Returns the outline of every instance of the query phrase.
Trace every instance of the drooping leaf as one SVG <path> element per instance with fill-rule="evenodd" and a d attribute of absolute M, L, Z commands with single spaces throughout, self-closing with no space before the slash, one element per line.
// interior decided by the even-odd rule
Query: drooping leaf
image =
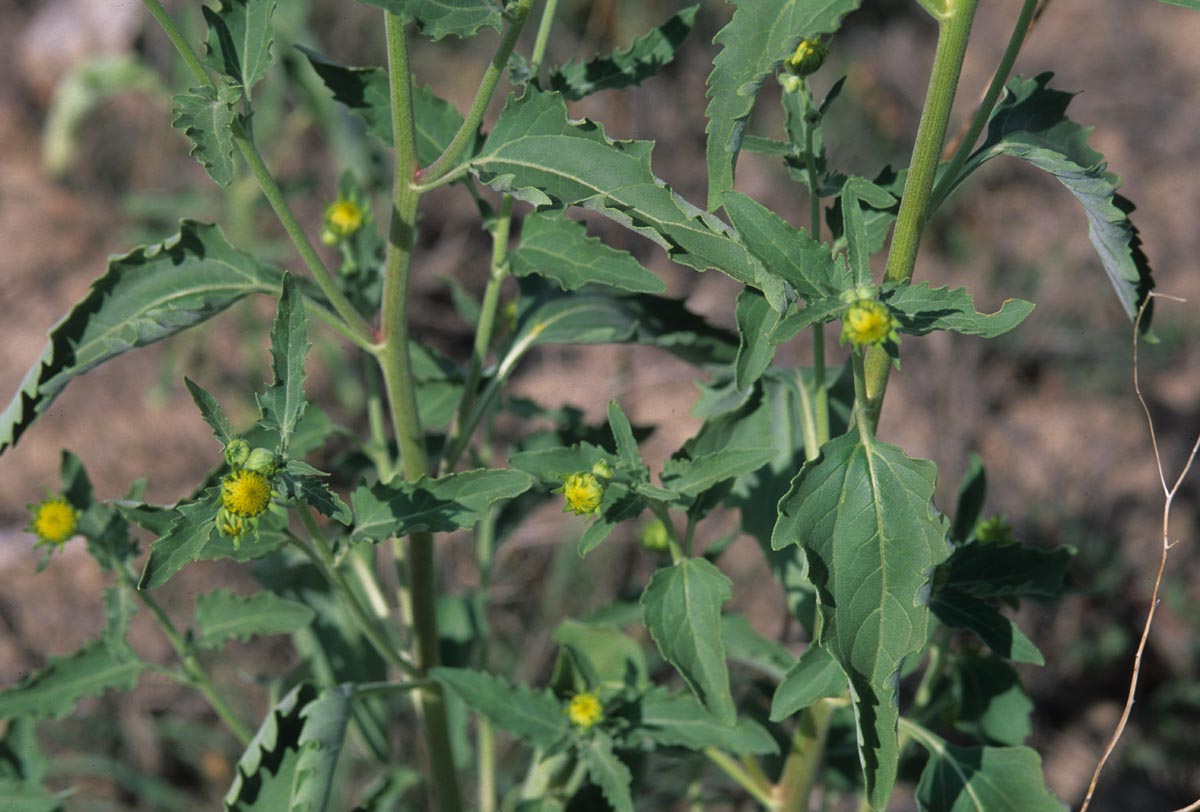
<path fill-rule="evenodd" d="M 644 267 L 626 252 L 611 248 L 596 238 L 587 237 L 585 225 L 566 218 L 534 214 L 525 218 L 522 227 L 520 245 L 509 255 L 512 272 L 519 277 L 537 274 L 556 280 L 564 291 L 575 290 L 587 284 L 599 284 L 639 293 L 663 293 L 667 286 L 658 276 Z"/>
<path fill-rule="evenodd" d="M 918 809 L 922 812 L 1062 812 L 1063 806 L 1051 793 L 1046 785 L 1040 758 L 1033 749 L 1025 747 L 956 747 L 926 731 L 914 738 L 929 750 L 930 757 L 917 788 Z"/>
<path fill-rule="evenodd" d="M 801 543 L 807 556 L 810 580 L 816 588 L 823 625 L 820 642 L 844 669 L 850 683 L 868 799 L 875 809 L 884 809 L 894 784 L 898 762 L 896 685 L 902 660 L 925 645 L 929 608 L 925 605 L 932 569 L 947 556 L 946 521 L 931 508 L 937 474 L 932 462 L 911 459 L 898 447 L 880 442 L 862 429 L 824 444 L 819 458 L 804 465 L 779 507 L 783 517 L 791 519 L 787 533 L 776 533 L 772 541 L 775 548 Z"/>
<path fill-rule="evenodd" d="M 284 273 L 282 290 L 271 335 L 271 351 L 274 380 L 264 395 L 258 397 L 262 425 L 279 436 L 281 454 L 287 456 L 293 431 L 304 413 L 307 403 L 304 390 L 305 372 L 304 364 L 310 344 L 307 340 L 307 321 L 303 300 L 290 274 Z"/>
<path fill-rule="evenodd" d="M 276 4 L 275 0 L 220 0 L 216 9 L 204 5 L 202 9 L 208 28 L 206 65 L 229 79 L 235 85 L 240 85 L 249 96 L 250 88 L 260 80 L 273 61 L 271 47 L 273 40 L 272 17 Z"/>
<path fill-rule="evenodd" d="M 219 489 L 213 488 L 208 491 L 201 500 L 180 505 L 175 512 L 175 517 L 167 533 L 151 545 L 151 550 L 138 585 L 138 589 L 154 589 L 165 583 L 187 564 L 199 559 L 212 536 L 216 533 L 215 516 L 220 500 Z"/>
<path fill-rule="evenodd" d="M 472 527 L 485 516 L 491 505 L 497 501 L 516 497 L 528 490 L 532 483 L 529 476 L 518 470 L 501 469 L 469 471 L 447 475 L 436 479 L 423 478 L 414 482 L 379 483 L 369 488 L 362 486 L 351 495 L 355 524 L 353 535 L 354 539 L 378 542 L 394 536 L 404 536 L 418 531 L 443 532 Z"/>
<path fill-rule="evenodd" d="M 312 507 L 323 515 L 330 517 L 345 525 L 349 525 L 353 517 L 351 509 L 330 487 L 327 483 L 317 476 L 309 475 L 295 475 L 285 470 L 276 481 L 280 492 L 286 499 L 299 501 Z M 296 461 L 291 459 L 287 465 L 292 466 Z"/>
<path fill-rule="evenodd" d="M 738 294 L 735 307 L 735 321 L 738 328 L 740 343 L 735 365 L 735 384 L 739 390 L 748 388 L 767 370 L 774 358 L 776 346 L 768 336 L 779 320 L 779 314 L 774 312 L 759 291 L 746 287 Z"/>
<path fill-rule="evenodd" d="M 0 692 L 0 719 L 11 719 L 22 716 L 38 719 L 51 718 L 62 718 L 71 713 L 77 703 L 84 698 L 99 695 L 110 689 L 130 690 L 135 684 L 145 664 L 134 657 L 116 656 L 104 640 L 88 644 L 72 655 L 61 657 L 51 657 L 46 667 L 30 675 L 20 683 Z"/>
<path fill-rule="evenodd" d="M 631 790 L 632 776 L 625 764 L 618 758 L 613 749 L 612 739 L 604 735 L 593 735 L 578 750 L 582 763 L 586 766 L 589 779 L 598 786 L 613 812 L 634 812 L 633 800 Z"/>
<path fill-rule="evenodd" d="M 980 598 L 1019 598 L 1052 599 L 1060 597 L 1067 587 L 1067 571 L 1074 553 L 1073 548 L 1063 547 L 1052 550 L 1043 550 L 1020 544 L 1003 544 L 977 541 L 958 547 L 942 567 L 938 580 L 939 585 Z"/>
<path fill-rule="evenodd" d="M 959 487 L 957 504 L 950 536 L 958 542 L 966 542 L 972 535 L 980 519 L 986 498 L 987 478 L 982 459 L 979 455 L 973 453 L 970 457 L 967 470 Z"/>
<path fill-rule="evenodd" d="M 23 381 L 20 389 L 0 417 L 0 453 L 15 444 L 23 432 L 46 411 L 52 401 L 73 378 L 126 351 L 161 340 L 204 321 L 249 294 L 278 291 L 281 274 L 231 247 L 217 227 L 183 220 L 179 234 L 162 243 L 137 249 L 130 253 L 110 260 L 107 273 L 93 284 L 87 296 L 50 330 L 48 344 Z"/>
<path fill-rule="evenodd" d="M 737 717 L 730 690 L 728 669 L 721 634 L 721 607 L 732 595 L 731 581 L 708 560 L 692 558 L 657 570 L 649 581 L 641 598 L 644 623 L 663 657 L 677 670 L 697 698 L 720 724 L 733 725 Z"/>
<path fill-rule="evenodd" d="M 464 38 L 473 36 L 484 26 L 499 30 L 502 24 L 501 7 L 491 0 L 359 0 L 398 15 L 407 22 L 414 22 L 420 33 L 436 41 L 448 35 Z"/>
<path fill-rule="evenodd" d="M 836 31 L 845 15 L 859 7 L 861 0 L 739 0 L 731 20 L 718 34 L 715 41 L 723 48 L 714 61 L 714 68 L 708 79 L 707 161 L 709 182 L 708 205 L 711 210 L 720 207 L 723 193 L 733 188 L 734 168 L 749 118 L 760 90 L 767 78 L 793 53 L 801 40 Z"/>
<path fill-rule="evenodd" d="M 953 589 L 939 588 L 932 596 L 929 606 L 940 621 L 953 628 L 969 630 L 1000 656 L 1018 662 L 1044 665 L 1044 659 L 1039 649 L 1024 634 L 1013 621 L 1007 618 L 996 608 L 978 598 Z"/>
<path fill-rule="evenodd" d="M 1091 129 L 1076 124 L 1066 117 L 1066 110 L 1074 94 L 1049 89 L 1050 73 L 1044 73 L 1032 79 L 1014 77 L 1008 84 L 1005 95 L 991 115 L 986 139 L 966 163 L 955 184 L 992 158 L 1002 155 L 1018 157 L 1051 174 L 1075 196 L 1084 209 L 1093 246 L 1125 312 L 1132 320 L 1154 286 L 1150 264 L 1143 251 L 1140 236 L 1129 217 L 1134 205 L 1116 192 L 1122 181 L 1108 170 L 1102 155 L 1086 144 Z M 1144 334 L 1150 330 L 1151 309 L 1149 305 L 1139 327 Z"/>
<path fill-rule="evenodd" d="M 220 186 L 228 186 L 235 178 L 237 167 L 234 151 L 234 137 L 232 128 L 237 116 L 235 106 L 241 98 L 241 90 L 237 87 L 225 85 L 218 88 L 203 86 L 193 88 L 187 93 L 172 97 L 176 104 L 172 126 L 183 131 L 192 143 L 190 153 L 204 168 L 212 180 Z"/>
<path fill-rule="evenodd" d="M 643 736 L 658 745 L 684 747 L 699 751 L 711 746 L 738 755 L 760 755 L 778 753 L 778 745 L 769 733 L 760 725 L 750 719 L 741 719 L 733 726 L 720 723 L 690 694 L 669 692 L 657 686 L 643 695 L 638 704 L 639 737 Z"/>
<path fill-rule="evenodd" d="M 203 419 L 213 430 L 214 437 L 223 445 L 227 445 L 237 436 L 219 404 L 209 392 L 185 376 L 185 384 Z"/>
<path fill-rule="evenodd" d="M 270 810 L 288 810 L 291 804 L 293 786 L 299 754 L 299 742 L 306 723 L 303 717 L 306 707 L 318 697 L 318 690 L 308 683 L 301 683 L 286 694 L 268 713 L 235 766 L 234 778 L 224 798 L 225 808 L 231 812 L 266 812 Z"/>
<path fill-rule="evenodd" d="M 430 676 L 459 697 L 469 706 L 492 721 L 495 725 L 538 747 L 546 748 L 557 742 L 568 730 L 567 714 L 561 704 L 548 692 L 536 692 L 524 686 L 511 684 L 502 678 L 469 669 L 439 667 L 431 670 Z"/>
<path fill-rule="evenodd" d="M 288 812 L 323 812 L 328 808 L 335 784 L 336 768 L 342 749 L 351 712 L 352 689 L 349 685 L 324 688 L 316 699 L 305 705 L 300 714 L 304 722 L 297 744 L 299 752 L 294 772 Z"/>
<path fill-rule="evenodd" d="M 953 678 L 953 692 L 958 705 L 954 725 L 957 730 L 976 736 L 986 744 L 1015 746 L 1023 744 L 1032 731 L 1033 702 L 1023 689 L 1016 671 L 999 657 L 959 655 L 954 661 Z"/>
<path fill-rule="evenodd" d="M 840 697 L 847 689 L 847 678 L 841 667 L 824 647 L 814 644 L 806 649 L 778 686 L 772 700 L 770 716 L 772 721 L 781 721 L 825 698 Z"/>
<path fill-rule="evenodd" d="M 247 640 L 256 635 L 286 634 L 307 626 L 314 619 L 314 612 L 302 603 L 281 597 L 269 591 L 264 590 L 247 597 L 240 597 L 227 590 L 219 589 L 200 596 L 197 600 L 195 620 L 196 624 L 196 645 L 203 648 L 218 648 L 228 639 Z"/>
<path fill-rule="evenodd" d="M 698 6 L 690 6 L 678 12 L 661 25 L 635 40 L 627 49 L 614 51 L 610 56 L 597 56 L 585 62 L 570 61 L 549 73 L 548 82 L 550 88 L 561 93 L 569 100 L 576 100 L 593 93 L 605 90 L 619 89 L 635 85 L 654 75 L 664 66 L 673 60 L 677 49 L 691 31 Z"/>
<path fill-rule="evenodd" d="M 768 274 L 724 222 L 685 201 L 654 175 L 650 165 L 652 141 L 609 141 L 602 127 L 590 121 L 570 122 L 562 95 L 537 91 L 532 85 L 521 98 L 511 97 L 480 152 L 470 163 L 483 182 L 537 206 L 555 209 L 574 204 L 591 209 L 660 244 L 673 260 L 697 270 L 716 269 L 743 283 L 762 289 L 776 310 L 784 309 L 782 282 Z"/>
<path fill-rule="evenodd" d="M 665 461 L 661 478 L 665 488 L 687 497 L 693 497 L 722 482 L 756 470 L 769 462 L 775 455 L 774 448 L 728 448 L 691 459 L 680 457 L 672 458 Z"/>
<path fill-rule="evenodd" d="M 1032 303 L 1018 299 L 1006 299 L 1000 310 L 992 314 L 979 313 L 974 308 L 972 296 L 963 288 L 950 289 L 949 287 L 933 288 L 927 283 L 913 284 L 905 282 L 894 285 L 885 285 L 880 298 L 889 306 L 899 323 L 899 331 L 911 335 L 924 335 L 937 330 L 950 330 L 970 335 L 993 338 L 1017 327 L 1035 309 Z"/>

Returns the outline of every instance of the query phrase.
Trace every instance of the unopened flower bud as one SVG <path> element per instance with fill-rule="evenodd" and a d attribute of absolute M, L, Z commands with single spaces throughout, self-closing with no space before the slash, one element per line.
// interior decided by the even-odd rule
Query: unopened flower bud
<path fill-rule="evenodd" d="M 855 347 L 877 346 L 889 341 L 898 341 L 897 322 L 886 305 L 874 299 L 861 299 L 850 306 L 843 315 L 842 326 L 841 343 L 848 341 Z"/>
<path fill-rule="evenodd" d="M 279 457 L 272 451 L 265 448 L 254 448 L 250 453 L 243 466 L 246 470 L 261 474 L 268 478 L 273 477 L 279 470 Z"/>
<path fill-rule="evenodd" d="M 828 55 L 828 47 L 818 39 L 805 39 L 800 42 L 792 56 L 785 60 L 784 65 L 789 72 L 798 77 L 806 77 L 814 73 L 822 66 Z"/>
<path fill-rule="evenodd" d="M 239 438 L 231 441 L 224 447 L 224 457 L 229 466 L 234 469 L 239 469 L 245 464 L 251 453 L 251 446 L 244 440 Z"/>
<path fill-rule="evenodd" d="M 592 472 L 595 476 L 605 480 L 610 480 L 613 476 L 613 470 L 611 465 L 605 460 L 600 460 L 593 465 Z"/>

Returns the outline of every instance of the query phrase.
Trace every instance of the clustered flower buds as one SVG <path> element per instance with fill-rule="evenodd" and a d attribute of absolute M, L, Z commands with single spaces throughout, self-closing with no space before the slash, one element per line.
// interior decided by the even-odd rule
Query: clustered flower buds
<path fill-rule="evenodd" d="M 78 511 L 62 496 L 49 497 L 38 504 L 28 506 L 34 515 L 27 530 L 36 535 L 38 540 L 35 546 L 60 546 L 76 534 L 78 523 Z"/>
<path fill-rule="evenodd" d="M 571 723 L 582 730 L 587 730 L 603 720 L 604 706 L 595 694 L 586 692 L 575 695 L 570 701 L 566 709 L 566 713 Z"/>
<path fill-rule="evenodd" d="M 232 538 L 236 546 L 246 533 L 256 531 L 259 517 L 270 508 L 272 497 L 277 495 L 272 486 L 271 480 L 278 473 L 280 466 L 278 455 L 266 448 L 251 448 L 243 439 L 234 439 L 225 446 L 225 457 L 231 469 L 221 482 L 221 504 L 216 517 L 216 527 L 221 534 Z"/>

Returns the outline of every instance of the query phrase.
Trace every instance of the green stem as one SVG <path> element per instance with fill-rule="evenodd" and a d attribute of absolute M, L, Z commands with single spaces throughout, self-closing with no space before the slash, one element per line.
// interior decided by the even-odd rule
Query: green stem
<path fill-rule="evenodd" d="M 951 159 L 945 167 L 931 194 L 931 209 L 936 209 L 957 185 L 959 173 L 971 154 L 972 150 L 988 121 L 1003 90 L 1034 19 L 1039 0 L 1025 0 L 1007 45 L 987 90 L 965 134 Z"/>
<path fill-rule="evenodd" d="M 772 811 L 782 809 L 771 793 L 771 788 L 763 785 L 758 781 L 733 758 L 725 753 L 713 747 L 708 747 L 703 751 L 705 756 L 765 808 Z"/>
<path fill-rule="evenodd" d="M 177 50 L 195 79 L 200 85 L 210 85 L 211 81 L 198 56 L 179 28 L 158 0 L 143 0 L 143 4 L 159 24 Z"/>
<path fill-rule="evenodd" d="M 813 394 L 815 402 L 815 418 L 818 446 L 829 440 L 829 404 L 826 383 L 826 362 L 825 329 L 823 324 L 816 324 L 812 327 L 814 366 Z M 805 159 L 810 187 L 810 237 L 819 242 L 821 238 L 821 200 L 818 190 L 817 171 L 814 151 L 815 147 L 815 135 L 813 121 L 808 115 L 813 105 L 811 90 L 805 80 L 801 89 L 805 102 Z"/>
<path fill-rule="evenodd" d="M 800 714 L 789 755 L 779 782 L 779 791 L 781 798 L 781 809 L 792 810 L 805 810 L 809 808 L 809 799 L 816 784 L 833 715 L 834 704 L 828 700 L 821 700 Z"/>
<path fill-rule="evenodd" d="M 978 0 L 942 0 L 942 12 L 938 15 L 939 33 L 932 72 L 885 271 L 884 282 L 906 281 L 912 277 L 922 234 L 927 220 L 933 184 L 967 47 Z M 875 431 L 892 362 L 882 348 L 872 348 L 866 362 L 866 395 L 868 430 Z"/>
<path fill-rule="evenodd" d="M 530 61 L 530 73 L 533 78 L 537 78 L 541 67 L 554 17 L 558 0 L 546 0 L 536 36 L 535 43 Z"/>
<path fill-rule="evenodd" d="M 253 732 L 230 707 L 165 611 L 147 592 L 137 589 L 137 578 L 127 570 L 122 571 L 127 583 L 158 623 L 180 661 L 189 682 L 200 691 L 219 718 L 243 746 L 247 746 L 253 737 Z"/>
<path fill-rule="evenodd" d="M 426 184 L 437 180 L 458 164 L 474 140 L 497 84 L 504 70 L 530 11 L 533 0 L 519 0 L 511 15 L 509 25 L 482 79 L 476 95 L 462 125 L 444 152 L 416 178 L 410 175 L 408 181 L 416 180 Z"/>

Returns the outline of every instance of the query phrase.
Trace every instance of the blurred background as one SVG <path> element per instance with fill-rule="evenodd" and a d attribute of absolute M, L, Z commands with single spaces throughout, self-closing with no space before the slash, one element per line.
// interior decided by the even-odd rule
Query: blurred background
<path fill-rule="evenodd" d="M 946 333 L 903 342 L 903 369 L 891 381 L 880 436 L 939 466 L 939 504 L 949 509 L 971 452 L 983 455 L 989 479 L 987 513 L 1005 513 L 1026 543 L 1075 546 L 1074 593 L 1055 606 L 1025 608 L 1019 622 L 1047 655 L 1047 667 L 1021 669 L 1036 706 L 1033 745 L 1043 755 L 1050 787 L 1074 808 L 1118 716 L 1159 555 L 1162 501 L 1148 431 L 1131 387 L 1131 331 L 1087 238 L 1084 212 L 1058 183 L 1013 160 L 989 163 L 932 221 L 917 268 L 918 281 L 968 286 L 982 311 L 1013 295 L 1035 301 L 1038 309 L 1017 331 L 991 343 Z M 170 236 L 179 217 L 219 221 L 233 245 L 295 270 L 300 266 L 251 177 L 222 190 L 212 185 L 169 120 L 170 99 L 188 80 L 169 43 L 136 0 L 2 0 L 0 9 L 0 358 L 0 396 L 6 403 L 42 349 L 45 334 L 104 270 L 107 256 Z M 169 503 L 188 494 L 220 454 L 182 385 L 185 373 L 215 392 L 238 425 L 251 420 L 252 394 L 266 379 L 270 301 L 244 301 L 200 329 L 113 361 L 69 386 L 45 418 L 0 460 L 0 687 L 95 637 L 103 626 L 102 577 L 82 550 L 69 547 L 37 578 L 26 507 L 56 486 L 60 448 L 82 457 L 102 497 L 119 497 L 139 476 L 148 478 L 148 499 Z M 1090 142 L 1124 181 L 1161 292 L 1200 301 L 1200 48 L 1200 14 L 1146 0 L 1052 0 L 1015 68 L 1026 77 L 1053 69 L 1059 90 L 1083 90 L 1069 109 L 1072 120 L 1097 127 Z M 41 726 L 57 781 L 82 785 L 69 810 L 190 809 L 220 797 L 237 755 L 199 700 L 168 681 L 147 675 L 135 693 L 88 700 L 71 720 Z M 256 130 L 269 162 L 313 239 L 344 169 L 386 196 L 387 156 L 332 101 L 292 44 L 305 44 L 348 64 L 383 64 L 384 47 L 377 9 L 347 0 L 289 0 L 277 10 L 276 66 L 256 94 Z M 1132 721 L 1092 808 L 1097 810 L 1174 809 L 1200 798 L 1200 481 L 1197 474 L 1176 498 L 1168 575 Z M 833 41 L 831 59 L 813 81 L 819 95 L 844 74 L 847 86 L 825 129 L 833 164 L 866 177 L 908 160 L 937 30 L 914 0 L 867 0 Z M 499 550 L 493 582 L 494 623 L 500 635 L 525 650 L 516 677 L 541 680 L 554 652 L 542 631 L 602 603 L 649 565 L 628 527 L 581 565 L 573 550 L 582 525 L 547 508 Z M 546 404 L 572 404 L 596 422 L 614 397 L 636 423 L 660 425 L 643 450 L 648 461 L 664 459 L 695 431 L 693 369 L 651 348 L 545 348 L 520 369 L 514 388 Z M 705 83 L 716 48 L 710 43 L 733 7 L 706 0 L 676 63 L 628 94 L 603 93 L 572 106 L 572 114 L 602 120 L 611 138 L 656 139 L 654 170 L 686 198 L 702 203 Z M 426 197 L 414 287 L 414 332 L 459 360 L 467 358 L 471 337 L 454 306 L 454 296 L 483 291 L 489 249 L 470 198 L 457 186 Z M 1171 478 L 1200 426 L 1200 320 L 1194 305 L 1159 301 L 1155 345 L 1143 347 L 1140 369 Z M 547 65 L 622 46 L 681 7 L 665 0 L 563 0 Z M 592 229 L 663 274 L 673 295 L 722 326 L 733 327 L 734 282 L 670 265 L 656 246 L 597 221 Z M 487 33 L 473 41 L 414 42 L 417 79 L 465 110 L 497 38 Z M 969 116 L 999 58 L 1021 1 L 981 2 L 951 132 Z M 765 635 L 783 629 L 783 602 L 753 541 L 742 538 L 724 561 L 738 584 L 735 603 Z M 345 346 L 325 332 L 309 357 L 310 394 L 338 419 L 357 426 L 364 393 L 339 357 Z M 738 186 L 798 224 L 806 222 L 806 197 L 774 159 L 745 154 L 738 165 Z M 244 686 L 244 707 L 260 712 L 267 692 L 249 673 L 280 675 L 292 665 L 288 646 L 268 640 L 212 664 L 218 679 Z M 182 618 L 213 583 L 248 588 L 251 576 L 230 565 L 207 563 L 190 567 L 159 597 Z M 453 538 L 444 546 L 448 591 L 474 582 L 470 540 Z M 751 122 L 751 132 L 774 135 L 782 118 L 771 81 Z M 170 652 L 145 617 L 135 618 L 134 645 L 165 663 Z M 199 2 L 166 3 L 201 42 Z M 781 352 L 780 362 L 808 363 L 806 345 Z"/>

